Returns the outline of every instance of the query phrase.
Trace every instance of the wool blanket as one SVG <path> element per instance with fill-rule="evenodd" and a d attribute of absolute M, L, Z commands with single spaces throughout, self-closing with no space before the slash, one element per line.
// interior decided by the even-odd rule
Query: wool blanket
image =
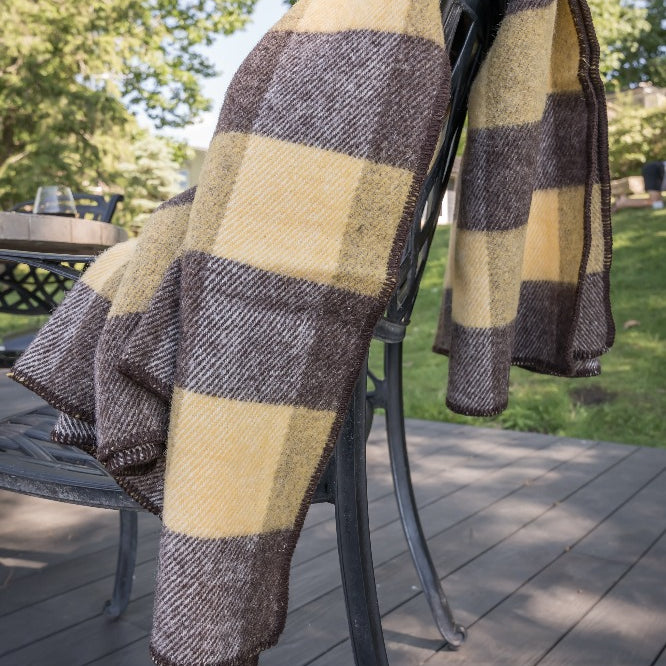
<path fill-rule="evenodd" d="M 285 623 L 290 559 L 316 483 L 330 455 L 375 326 L 393 290 L 406 235 L 446 116 L 451 76 L 438 0 L 300 0 L 251 52 L 230 84 L 197 188 L 180 194 L 155 210 L 139 238 L 110 248 L 88 269 L 15 366 L 13 376 L 62 411 L 52 436 L 92 452 L 134 499 L 163 518 L 151 646 L 153 661 L 166 666 L 251 666 L 276 641 Z M 603 102 L 592 23 L 583 0 L 512 0 L 472 93 L 459 226 L 455 233 L 438 349 L 451 354 L 450 405 L 470 412 L 493 413 L 505 403 L 508 368 L 512 361 L 543 371 L 585 375 L 596 371 L 595 356 L 611 343 L 607 274 L 610 252 Z"/>
<path fill-rule="evenodd" d="M 571 377 L 591 376 L 600 373 L 599 357 L 611 347 L 615 335 L 608 292 L 611 251 L 610 200 L 605 96 L 598 70 L 599 51 L 586 2 L 509 1 L 508 9 L 490 53 L 473 85 L 469 103 L 467 144 L 462 167 L 458 214 L 451 238 L 442 309 L 434 350 L 450 356 L 447 404 L 456 413 L 489 417 L 507 408 L 509 369 L 512 363 L 538 372 Z"/>

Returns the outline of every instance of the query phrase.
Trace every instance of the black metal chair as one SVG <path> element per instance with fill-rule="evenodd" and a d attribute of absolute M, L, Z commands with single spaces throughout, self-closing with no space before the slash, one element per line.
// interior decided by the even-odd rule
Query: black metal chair
<path fill-rule="evenodd" d="M 14 252 L 4 258 L 0 258 L 0 312 L 12 314 L 33 315 L 48 315 L 55 309 L 80 272 L 77 268 L 90 262 L 90 258 L 76 256 L 54 255 Z M 110 223 L 118 203 L 124 200 L 123 195 L 115 194 L 106 196 L 84 193 L 74 193 L 78 217 L 103 222 Z M 34 201 L 25 201 L 13 207 L 13 212 L 32 213 Z M 63 265 L 75 269 L 65 274 L 52 269 Z M 7 357 L 4 362 L 10 362 Z M 19 260 L 23 256 L 25 261 Z"/>
<path fill-rule="evenodd" d="M 61 445 L 51 441 L 50 434 L 58 414 L 56 410 L 48 406 L 0 420 L 0 488 L 44 498 L 88 506 L 119 510 L 120 522 L 120 535 L 116 571 L 112 598 L 103 605 L 105 614 L 114 619 L 119 617 L 128 605 L 132 586 L 136 557 L 138 527 L 137 511 L 141 509 L 115 482 L 94 458 L 74 447 Z"/>
<path fill-rule="evenodd" d="M 377 598 L 371 550 L 366 486 L 365 445 L 375 408 L 385 409 L 392 473 L 402 524 L 421 584 L 442 637 L 451 648 L 458 648 L 465 639 L 465 630 L 455 623 L 434 567 L 420 523 L 409 471 L 402 399 L 402 345 L 439 215 L 439 209 L 464 122 L 470 85 L 484 55 L 490 45 L 505 4 L 500 0 L 446 0 L 442 5 L 446 39 L 452 64 L 452 101 L 439 152 L 424 185 L 402 259 L 398 283 L 385 314 L 375 329 L 375 338 L 384 344 L 384 378 L 379 378 L 364 365 L 333 455 L 320 481 L 312 502 L 335 503 L 338 547 L 350 635 L 357 666 L 388 666 Z M 114 594 L 106 608 L 109 615 L 117 618 L 128 604 L 136 547 L 136 506 L 92 458 L 75 449 L 50 442 L 49 431 L 56 413 L 48 407 L 0 422 L 0 488 L 77 503 L 120 509 L 121 536 Z M 67 263 L 72 257 L 27 257 L 25 253 L 0 251 L 0 261 L 20 261 L 49 268 L 64 278 L 74 280 L 79 273 Z"/>
<path fill-rule="evenodd" d="M 374 338 L 382 342 L 384 351 L 384 377 L 379 378 L 365 366 L 362 370 L 332 459 L 321 480 L 313 501 L 335 502 L 338 547 L 351 641 L 357 666 L 388 666 L 376 591 L 371 551 L 366 484 L 365 446 L 375 408 L 384 408 L 393 482 L 403 529 L 422 588 L 438 630 L 450 649 L 460 648 L 466 637 L 465 629 L 456 624 L 442 588 L 423 533 L 411 480 L 405 432 L 402 390 L 402 346 L 440 213 L 441 202 L 450 174 L 467 111 L 467 102 L 472 81 L 492 42 L 506 5 L 504 0 L 449 0 L 442 3 L 445 35 L 452 66 L 452 97 L 448 118 L 442 134 L 441 147 L 422 189 L 400 266 L 398 282 L 384 316 L 375 328 Z"/>
<path fill-rule="evenodd" d="M 115 212 L 118 203 L 124 200 L 123 195 L 117 194 L 113 194 L 108 196 L 85 193 L 74 193 L 73 196 L 77 212 L 79 217 L 104 222 L 110 222 Z M 15 212 L 28 213 L 32 213 L 34 201 L 25 201 L 14 206 L 11 210 Z"/>

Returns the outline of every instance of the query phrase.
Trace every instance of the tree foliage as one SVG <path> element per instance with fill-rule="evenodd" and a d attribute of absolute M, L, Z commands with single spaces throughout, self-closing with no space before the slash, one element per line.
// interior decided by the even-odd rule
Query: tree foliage
<path fill-rule="evenodd" d="M 125 144 L 114 142 L 112 135 L 100 137 L 99 144 L 104 172 L 108 174 L 116 190 L 124 193 L 125 198 L 114 218 L 114 223 L 124 226 L 133 232 L 138 232 L 151 211 L 159 204 L 184 189 L 185 185 L 181 180 L 181 168 L 184 161 L 192 156 L 193 152 L 188 146 L 160 136 L 155 136 L 146 130 L 135 127 L 132 139 Z"/>
<path fill-rule="evenodd" d="M 663 0 L 589 0 L 601 49 L 600 69 L 605 76 L 609 89 L 623 89 L 645 81 L 659 87 L 666 87 L 666 5 Z"/>
<path fill-rule="evenodd" d="M 140 112 L 158 127 L 187 125 L 210 105 L 201 93 L 200 80 L 215 73 L 214 66 L 200 51 L 219 34 L 228 34 L 245 25 L 257 0 L 14 0 L 4 3 L 0 25 L 0 208 L 33 197 L 38 185 L 51 182 L 66 183 L 76 190 L 95 189 L 125 191 L 127 200 L 123 214 L 127 220 L 135 212 L 133 201 L 155 202 L 169 195 L 174 189 L 178 146 L 150 137 L 137 124 L 135 115 Z M 658 86 L 666 86 L 666 6 L 662 0 L 590 0 L 601 45 L 602 69 L 611 88 L 624 87 L 648 80 Z M 644 154 L 637 142 L 632 143 L 630 155 Z M 635 114 L 626 120 L 628 134 L 635 136 L 629 125 L 635 121 Z M 653 140 L 649 127 L 641 142 Z M 633 161 L 622 161 L 622 170 Z"/>
<path fill-rule="evenodd" d="M 608 89 L 617 93 L 613 102 L 613 110 L 609 122 L 609 146 L 612 177 L 616 178 L 640 173 L 641 167 L 646 161 L 665 158 L 666 154 L 666 109 L 650 109 L 634 105 L 630 94 L 617 92 L 650 81 L 655 87 L 666 87 L 666 5 L 663 0 L 589 0 L 601 48 L 600 68 L 606 79 Z"/>
<path fill-rule="evenodd" d="M 0 23 L 0 206 L 32 197 L 37 186 L 46 182 L 63 182 L 77 189 L 96 185 L 117 186 L 116 173 L 109 160 L 115 149 L 127 158 L 136 152 L 132 142 L 145 139 L 133 116 L 140 110 L 158 126 L 185 126 L 210 106 L 201 92 L 200 80 L 215 73 L 213 64 L 196 49 L 211 42 L 218 33 L 228 34 L 244 25 L 257 0 L 14 0 L 3 4 L 3 19 Z"/>
<path fill-rule="evenodd" d="M 664 159 L 666 155 L 666 109 L 653 109 L 632 105 L 628 102 L 617 104 L 617 115 L 609 121 L 609 155 L 611 170 L 611 177 L 618 178 L 633 174 L 640 174 L 642 165 L 647 161 Z"/>
<path fill-rule="evenodd" d="M 644 3 L 646 27 L 642 30 L 636 43 L 626 56 L 617 78 L 620 88 L 640 82 L 649 82 L 658 87 L 666 87 L 666 3 L 662 0 L 652 0 Z"/>

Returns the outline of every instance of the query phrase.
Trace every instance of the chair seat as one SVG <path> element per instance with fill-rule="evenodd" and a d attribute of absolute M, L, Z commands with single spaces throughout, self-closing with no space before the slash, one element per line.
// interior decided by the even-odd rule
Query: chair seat
<path fill-rule="evenodd" d="M 140 510 L 140 506 L 129 497 L 94 458 L 75 447 L 56 443 L 50 440 L 50 433 L 58 414 L 56 410 L 48 406 L 43 406 L 32 411 L 0 420 L 0 488 L 45 498 L 104 508 Z"/>

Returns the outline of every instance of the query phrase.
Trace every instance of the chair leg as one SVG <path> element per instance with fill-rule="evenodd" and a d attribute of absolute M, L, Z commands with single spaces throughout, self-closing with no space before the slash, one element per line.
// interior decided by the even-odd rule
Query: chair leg
<path fill-rule="evenodd" d="M 411 479 L 406 443 L 402 394 L 402 342 L 397 343 L 385 343 L 384 361 L 385 365 L 385 398 L 387 432 L 394 487 L 403 527 L 417 573 L 437 627 L 448 646 L 455 649 L 461 646 L 466 637 L 465 629 L 456 624 L 443 590 L 429 552 L 420 521 Z"/>
<path fill-rule="evenodd" d="M 366 366 L 361 371 L 336 447 L 336 487 L 335 506 L 339 556 L 351 641 L 357 666 L 388 666 L 377 598 L 371 549 L 368 517 L 365 446 L 366 393 Z"/>
<path fill-rule="evenodd" d="M 137 512 L 132 510 L 120 510 L 120 529 L 118 555 L 115 579 L 112 599 L 105 603 L 104 612 L 109 618 L 118 619 L 128 606 L 132 587 L 136 558 L 138 526 Z"/>

